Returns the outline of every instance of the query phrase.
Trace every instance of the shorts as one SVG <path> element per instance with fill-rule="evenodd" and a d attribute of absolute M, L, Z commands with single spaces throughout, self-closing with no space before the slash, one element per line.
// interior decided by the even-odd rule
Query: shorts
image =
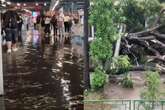
<path fill-rule="evenodd" d="M 7 42 L 10 41 L 14 44 L 16 43 L 17 33 L 17 29 L 6 28 L 6 40 Z"/>

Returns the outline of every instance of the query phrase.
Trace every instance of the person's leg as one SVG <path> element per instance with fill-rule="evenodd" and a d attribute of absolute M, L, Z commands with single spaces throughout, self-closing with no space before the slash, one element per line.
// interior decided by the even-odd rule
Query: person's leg
<path fill-rule="evenodd" d="M 27 32 L 29 29 L 29 25 L 27 23 L 26 28 L 27 26 Z"/>
<path fill-rule="evenodd" d="M 58 29 L 59 28 L 55 27 L 55 34 L 57 37 L 57 33 Z"/>
<path fill-rule="evenodd" d="M 72 24 L 70 20 L 69 22 L 69 34 L 71 32 L 71 28 Z"/>
<path fill-rule="evenodd" d="M 17 29 L 13 29 L 12 32 L 12 49 L 13 51 L 17 51 L 18 50 L 16 45 L 17 33 Z"/>
<path fill-rule="evenodd" d="M 22 35 L 21 29 L 18 29 L 18 42 L 22 42 L 22 38 L 21 33 Z"/>
<path fill-rule="evenodd" d="M 65 33 L 66 31 L 67 33 L 67 22 L 64 22 Z"/>
<path fill-rule="evenodd" d="M 11 29 L 6 29 L 6 37 L 7 49 L 7 53 L 11 53 L 12 39 L 12 34 Z"/>
<path fill-rule="evenodd" d="M 53 31 L 55 37 L 56 35 L 56 28 L 54 24 L 53 26 Z"/>
<path fill-rule="evenodd" d="M 67 31 L 69 34 L 69 22 L 67 22 Z"/>
<path fill-rule="evenodd" d="M 51 27 L 49 23 L 48 25 L 48 32 L 49 36 L 51 32 Z"/>

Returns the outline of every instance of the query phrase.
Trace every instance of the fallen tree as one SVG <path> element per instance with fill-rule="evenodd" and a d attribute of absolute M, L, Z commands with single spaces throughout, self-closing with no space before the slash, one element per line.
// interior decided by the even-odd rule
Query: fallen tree
<path fill-rule="evenodd" d="M 145 59 L 145 62 L 146 64 L 153 63 L 157 66 L 153 67 L 156 68 L 160 71 L 163 72 L 165 72 L 165 32 L 160 30 L 165 30 L 165 24 L 164 20 L 162 22 L 162 17 L 164 19 L 165 9 L 162 9 L 159 16 L 156 19 L 153 26 L 143 31 L 138 32 L 134 33 L 129 33 L 122 37 L 121 45 L 120 54 L 125 54 L 129 55 L 132 59 L 133 62 L 138 66 L 133 69 L 137 70 L 137 68 L 141 69 L 142 70 L 146 68 L 138 65 L 140 65 L 142 64 L 140 61 Z"/>

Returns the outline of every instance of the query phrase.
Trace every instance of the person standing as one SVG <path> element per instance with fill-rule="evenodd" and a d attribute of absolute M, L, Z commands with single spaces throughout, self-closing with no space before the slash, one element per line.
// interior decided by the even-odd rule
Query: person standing
<path fill-rule="evenodd" d="M 69 33 L 69 25 L 70 17 L 67 15 L 65 15 L 64 18 L 64 23 L 65 29 L 65 33 Z"/>
<path fill-rule="evenodd" d="M 53 15 L 52 20 L 51 18 L 51 23 L 53 27 L 54 35 L 55 36 L 57 36 L 57 19 L 56 15 Z"/>
<path fill-rule="evenodd" d="M 58 18 L 58 24 L 59 34 L 61 38 L 64 37 L 64 16 L 63 11 L 60 10 Z"/>
<path fill-rule="evenodd" d="M 19 20 L 17 21 L 18 25 L 17 23 L 18 27 L 18 42 L 22 43 L 22 29 L 23 21 L 22 16 L 19 16 Z"/>
<path fill-rule="evenodd" d="M 50 34 L 50 26 L 51 18 L 48 16 L 46 16 L 45 23 L 45 34 L 47 38 Z"/>
<path fill-rule="evenodd" d="M 36 27 L 38 31 L 40 28 L 40 26 L 41 18 L 39 14 L 36 19 Z"/>
<path fill-rule="evenodd" d="M 9 9 L 5 12 L 7 13 L 4 13 L 3 19 L 6 32 L 7 49 L 7 53 L 11 53 L 13 50 L 14 52 L 18 50 L 16 46 L 16 40 L 18 27 L 17 22 L 19 17 L 14 7 L 9 7 Z"/>

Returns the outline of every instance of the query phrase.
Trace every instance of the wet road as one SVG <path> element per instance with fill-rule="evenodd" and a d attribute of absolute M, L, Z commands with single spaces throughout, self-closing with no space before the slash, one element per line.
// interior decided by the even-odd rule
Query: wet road
<path fill-rule="evenodd" d="M 50 46 L 49 44 L 41 43 L 41 39 L 39 35 L 32 32 L 32 34 L 28 34 L 23 47 L 19 48 L 19 51 L 8 56 L 4 51 L 3 55 L 4 71 L 5 96 L 5 110 L 81 110 L 83 109 L 81 105 L 79 105 L 79 101 L 83 100 L 83 94 L 82 79 L 83 73 L 82 62 L 82 58 L 74 56 L 71 50 L 71 45 L 67 44 L 63 46 Z"/>

